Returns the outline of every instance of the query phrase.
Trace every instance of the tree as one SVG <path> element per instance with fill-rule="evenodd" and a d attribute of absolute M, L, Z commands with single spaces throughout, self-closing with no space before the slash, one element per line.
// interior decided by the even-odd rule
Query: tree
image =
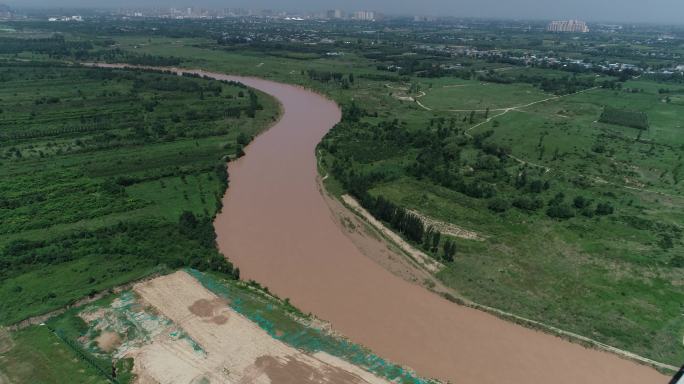
<path fill-rule="evenodd" d="M 576 208 L 581 209 L 585 208 L 591 204 L 591 201 L 582 196 L 578 196 L 574 198 L 573 203 Z"/>
<path fill-rule="evenodd" d="M 551 205 L 547 210 L 547 215 L 550 217 L 560 219 L 567 219 L 571 218 L 575 216 L 575 212 L 569 204 L 565 203 L 558 203 L 560 204 Z"/>
<path fill-rule="evenodd" d="M 456 246 L 454 242 L 452 240 L 448 239 L 443 244 L 443 259 L 448 262 L 453 262 L 455 253 L 456 253 Z"/>
<path fill-rule="evenodd" d="M 502 213 L 508 210 L 510 206 L 509 202 L 502 198 L 494 198 L 489 202 L 488 207 L 491 210 L 498 213 Z"/>
<path fill-rule="evenodd" d="M 614 207 L 608 202 L 604 202 L 606 203 L 599 203 L 596 208 L 596 214 L 600 216 L 609 215 L 613 213 L 614 211 Z"/>
<path fill-rule="evenodd" d="M 432 236 L 432 250 L 433 252 L 437 252 L 441 237 L 441 233 L 437 231 L 435 231 Z"/>
<path fill-rule="evenodd" d="M 532 198 L 525 196 L 517 198 L 513 201 L 512 205 L 520 209 L 528 211 L 534 211 L 539 209 L 543 207 L 544 203 L 540 198 Z"/>

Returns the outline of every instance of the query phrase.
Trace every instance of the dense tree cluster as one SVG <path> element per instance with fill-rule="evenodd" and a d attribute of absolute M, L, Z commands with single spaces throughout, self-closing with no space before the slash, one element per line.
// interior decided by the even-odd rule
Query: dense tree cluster
<path fill-rule="evenodd" d="M 56 57 L 75 56 L 85 55 L 87 51 L 93 48 L 92 43 L 85 41 L 68 41 L 61 35 L 57 35 L 47 38 L 40 38 L 20 39 L 5 37 L 0 38 L 0 54 L 15 54 L 23 52 L 32 52 Z"/>
<path fill-rule="evenodd" d="M 600 122 L 645 130 L 649 129 L 649 122 L 647 114 L 643 112 L 625 110 L 606 106 L 603 111 L 599 119 Z"/>

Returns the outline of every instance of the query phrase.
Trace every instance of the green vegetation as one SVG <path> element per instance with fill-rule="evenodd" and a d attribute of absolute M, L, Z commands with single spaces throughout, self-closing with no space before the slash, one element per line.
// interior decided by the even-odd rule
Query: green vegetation
<path fill-rule="evenodd" d="M 39 384 L 62 383 L 105 384 L 111 383 L 102 376 L 98 370 L 82 363 L 78 354 L 66 345 L 61 343 L 60 339 L 45 326 L 27 328 L 21 331 L 12 333 L 11 349 L 4 351 L 0 351 L 0 378 L 3 378 L 2 373 L 10 383 L 32 383 Z"/>
<path fill-rule="evenodd" d="M 625 126 L 645 130 L 649 128 L 648 116 L 643 112 L 631 111 L 616 109 L 617 108 L 606 107 L 601 115 L 599 121 L 604 123 Z"/>
<path fill-rule="evenodd" d="M 0 279 L 0 324 L 8 324 L 58 308 L 98 291 L 142 277 L 161 269 L 188 266 L 235 275 L 239 274 L 216 250 L 211 220 L 220 205 L 220 198 L 227 187 L 226 159 L 237 155 L 251 138 L 275 119 L 278 113 L 275 101 L 238 85 L 197 78 L 137 71 L 84 68 L 54 64 L 6 63 L 0 67 L 0 176 Z"/>
<path fill-rule="evenodd" d="M 423 27 L 389 22 L 370 35 L 365 25 L 213 21 L 161 21 L 153 22 L 64 23 L 59 25 L 14 23 L 13 28 L 66 47 L 62 50 L 17 48 L 1 55 L 9 60 L 0 71 L 0 147 L 2 176 L 0 202 L 3 225 L 0 243 L 19 257 L 10 259 L 18 275 L 0 275 L 7 283 L 0 286 L 3 323 L 49 309 L 96 289 L 141 276 L 158 263 L 174 266 L 193 264 L 182 249 L 197 248 L 196 230 L 178 222 L 183 211 L 192 211 L 199 224 L 214 214 L 224 175 L 217 173 L 217 162 L 225 155 L 239 155 L 244 144 L 275 116 L 275 104 L 261 94 L 254 119 L 247 118 L 251 97 L 224 83 L 218 96 L 211 88 L 216 83 L 193 78 L 200 90 L 174 91 L 154 88 L 165 82 L 138 80 L 162 75 L 119 71 L 96 71 L 98 75 L 82 74 L 86 69 L 21 64 L 13 59 L 96 59 L 145 63 L 172 63 L 299 84 L 329 95 L 344 107 L 344 120 L 320 143 L 320 166 L 328 189 L 336 194 L 350 193 L 404 237 L 447 265 L 437 276 L 464 297 L 604 342 L 668 364 L 680 364 L 684 357 L 681 339 L 684 332 L 682 275 L 684 266 L 684 137 L 682 133 L 683 75 L 646 73 L 637 78 L 635 70 L 607 67 L 613 60 L 657 70 L 673 67 L 682 53 L 679 39 L 643 45 L 661 31 L 627 28 L 621 32 L 575 36 L 477 26 L 468 29 Z M 89 255 L 46 267 L 48 277 L 22 263 L 74 243 Z M 445 236 L 417 223 L 409 210 L 477 232 L 483 241 Z M 137 260 L 164 236 L 176 236 L 182 244 L 149 262 Z M 120 248 L 102 242 L 123 258 L 100 256 L 98 233 L 117 233 Z M 141 238 L 116 232 L 119 220 L 150 227 Z M 213 114 L 218 104 L 242 108 L 241 119 Z M 40 310 L 18 307 L 22 300 L 41 304 Z M 476 53 L 453 50 L 449 42 L 466 45 Z M 550 55 L 565 56 L 565 63 L 537 59 Z M 55 287 L 55 299 L 41 282 L 43 278 Z M 36 297 L 11 300 L 30 289 Z M 61 41 L 47 32 L 57 29 L 66 37 Z M 89 285 L 78 281 L 91 274 L 97 280 Z M 74 288 L 59 288 L 63 281 L 73 282 Z M 100 73 L 111 73 L 116 79 L 102 79 Z M 214 116 L 197 124 L 197 116 Z M 50 72 L 68 74 L 63 80 Z M 74 43 L 89 40 L 91 47 Z M 137 81 L 144 85 L 133 93 Z M 85 97 L 73 89 L 75 82 Z"/>

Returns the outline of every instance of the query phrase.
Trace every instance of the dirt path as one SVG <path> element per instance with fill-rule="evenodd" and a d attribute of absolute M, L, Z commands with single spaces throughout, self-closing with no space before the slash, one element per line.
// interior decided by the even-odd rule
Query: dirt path
<path fill-rule="evenodd" d="M 600 87 L 595 87 L 565 95 L 555 96 L 533 102 L 523 105 L 511 107 L 494 109 L 489 110 L 489 112 L 496 111 L 500 111 L 502 112 L 487 118 L 486 120 L 472 126 L 465 131 L 465 135 L 472 138 L 471 131 L 490 122 L 496 118 L 504 115 L 512 111 L 522 112 L 523 109 L 539 104 L 575 95 L 590 91 Z M 544 173 L 548 173 L 552 171 L 552 168 L 546 166 L 533 163 L 519 158 L 510 154 L 507 156 L 521 164 L 544 169 Z M 455 110 L 451 109 L 450 112 L 469 112 L 473 111 L 478 112 L 485 112 L 488 110 Z"/>
<path fill-rule="evenodd" d="M 259 281 L 281 297 L 290 298 L 294 305 L 331 323 L 335 330 L 390 360 L 415 369 L 419 374 L 460 383 L 513 383 L 600 384 L 612 382 L 642 384 L 666 383 L 668 379 L 653 369 L 621 358 L 612 354 L 583 347 L 550 335 L 528 329 L 475 309 L 456 305 L 389 272 L 362 253 L 338 225 L 318 187 L 315 148 L 325 134 L 341 117 L 340 109 L 332 102 L 303 88 L 264 80 L 195 71 L 215 78 L 238 81 L 272 95 L 282 103 L 284 113 L 280 121 L 246 147 L 246 156 L 230 164 L 231 185 L 223 201 L 224 209 L 215 221 L 220 250 L 240 267 L 243 277 Z"/>

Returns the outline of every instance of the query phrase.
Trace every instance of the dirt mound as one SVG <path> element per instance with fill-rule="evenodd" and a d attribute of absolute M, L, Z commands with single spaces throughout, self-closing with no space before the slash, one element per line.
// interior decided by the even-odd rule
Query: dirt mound
<path fill-rule="evenodd" d="M 228 309 L 228 303 L 224 300 L 218 298 L 212 301 L 204 299 L 197 300 L 188 308 L 190 312 L 197 316 L 220 325 L 225 323 L 229 320 L 230 312 Z"/>
<path fill-rule="evenodd" d="M 99 348 L 103 351 L 109 353 L 117 349 L 122 344 L 122 340 L 118 334 L 114 332 L 104 332 L 95 339 Z"/>

